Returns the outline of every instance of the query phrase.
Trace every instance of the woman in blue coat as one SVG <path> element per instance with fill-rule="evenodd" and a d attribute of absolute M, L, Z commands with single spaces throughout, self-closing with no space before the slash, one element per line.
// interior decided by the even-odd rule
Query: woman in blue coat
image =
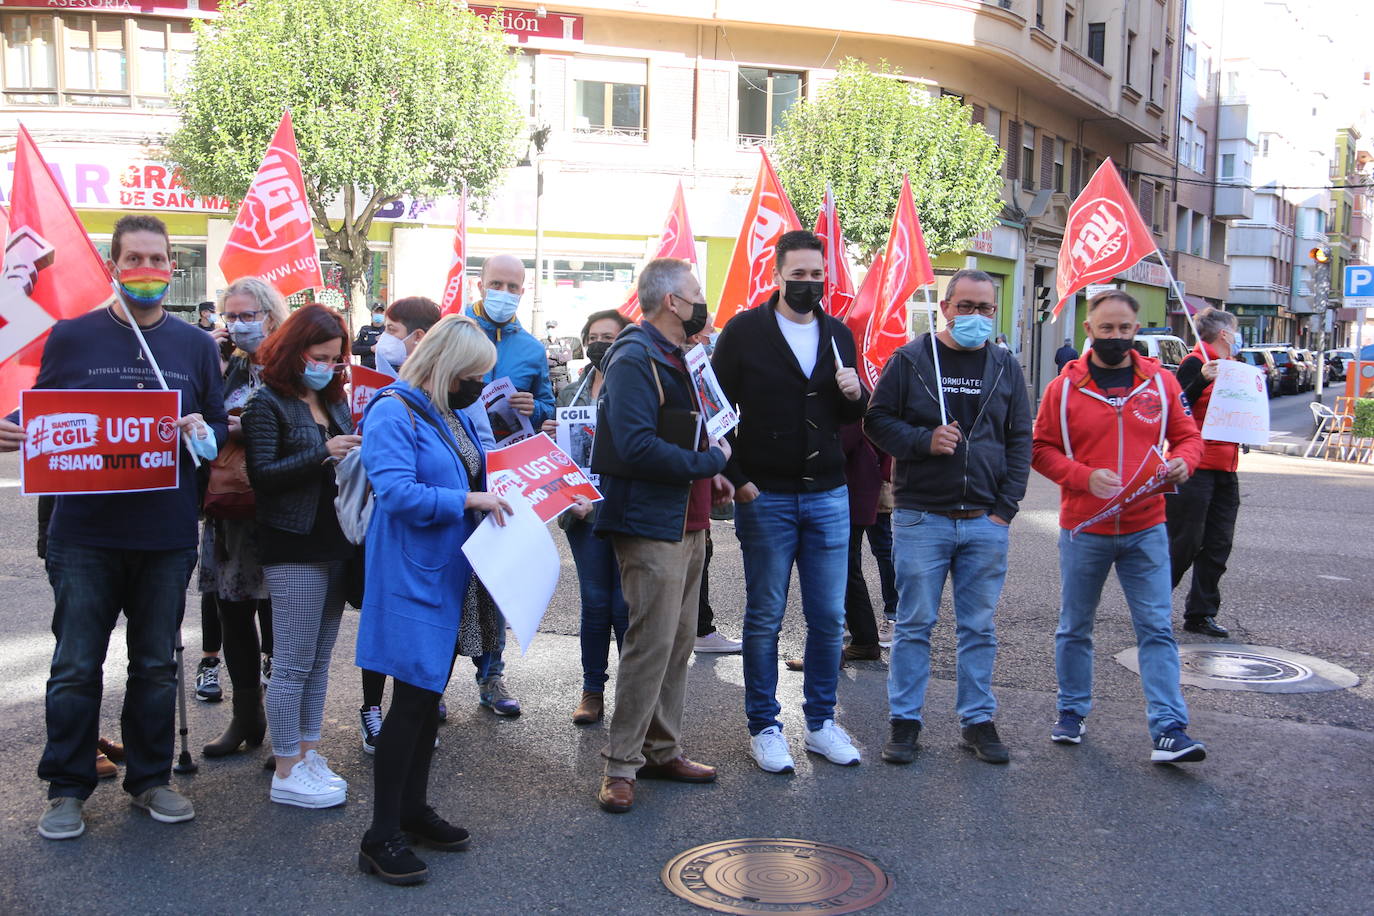
<path fill-rule="evenodd" d="M 485 490 L 484 453 L 473 425 L 463 412 L 480 394 L 496 356 L 494 347 L 472 319 L 449 315 L 433 327 L 405 363 L 399 379 L 375 396 L 365 415 L 362 460 L 377 499 L 367 535 L 366 585 L 357 641 L 357 666 L 394 677 L 394 696 L 375 750 L 373 822 L 360 844 L 359 868 L 393 884 L 415 884 L 427 879 L 427 866 L 409 849 L 412 839 L 438 849 L 459 850 L 469 845 L 468 831 L 445 822 L 427 803 L 427 784 L 438 721 L 438 705 L 457 654 L 473 656 L 494 646 L 498 619 L 494 604 L 472 572 L 461 547 L 487 511 L 502 525 L 510 505 Z"/>

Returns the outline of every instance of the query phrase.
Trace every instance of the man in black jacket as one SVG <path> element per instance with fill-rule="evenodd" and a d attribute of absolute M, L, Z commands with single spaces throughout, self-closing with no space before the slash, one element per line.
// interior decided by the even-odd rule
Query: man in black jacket
<path fill-rule="evenodd" d="M 708 314 L 700 286 L 686 261 L 663 258 L 649 262 L 636 284 L 644 320 L 623 330 L 602 360 L 605 378 L 598 405 L 598 428 L 593 447 L 592 470 L 599 475 L 603 498 L 595 526 L 596 534 L 613 540 L 630 621 L 619 654 L 615 707 L 609 730 L 605 772 L 596 798 L 603 810 L 622 814 L 633 807 L 636 777 L 703 783 L 715 781 L 716 769 L 688 760 L 679 746 L 688 664 L 695 642 L 700 585 L 705 553 L 705 531 L 687 531 L 689 515 L 709 515 L 709 505 L 691 506 L 693 498 L 710 503 L 711 492 L 692 486 L 695 480 L 713 478 L 717 497 L 724 503 L 734 491 L 721 475 L 731 450 L 725 442 L 704 443 L 699 437 L 695 400 L 682 349 L 684 341 L 704 328 Z"/>
<path fill-rule="evenodd" d="M 987 344 L 998 307 L 992 278 L 979 270 L 959 270 L 952 278 L 940 307 L 948 326 L 935 337 L 925 334 L 896 351 L 881 374 L 864 426 L 871 439 L 895 459 L 893 528 L 898 594 L 898 613 L 889 666 L 890 740 L 881 752 L 885 762 L 903 764 L 914 760 L 929 676 L 930 637 L 946 579 L 950 577 L 957 630 L 957 707 L 964 745 L 986 762 L 1005 763 L 1010 759 L 992 721 L 996 705 L 990 689 L 996 646 L 993 618 L 1007 570 L 1009 525 L 1026 490 L 1032 451 L 1032 423 L 1022 370 L 1009 350 Z M 931 346 L 938 351 L 938 371 Z"/>
<path fill-rule="evenodd" d="M 811 232 L 793 231 L 778 239 L 775 278 L 780 287 L 765 306 L 736 315 L 721 333 L 712 362 L 726 397 L 739 406 L 741 422 L 735 433 L 735 457 L 726 473 L 736 490 L 736 529 L 742 548 L 746 579 L 743 660 L 751 754 L 764 771 L 789 773 L 795 768 L 779 722 L 777 645 L 793 565 L 798 569 L 807 634 L 804 667 L 806 748 L 840 765 L 856 765 L 861 757 L 847 735 L 833 721 L 842 646 L 849 532 L 849 510 L 840 427 L 861 419 L 867 399 L 855 370 L 855 342 L 845 326 L 822 310 L 825 275 L 824 244 Z"/>
<path fill-rule="evenodd" d="M 365 368 L 376 369 L 375 347 L 379 338 L 384 331 L 385 310 L 380 303 L 374 303 L 369 324 L 360 328 L 351 347 L 352 355 L 361 357 L 361 363 Z"/>

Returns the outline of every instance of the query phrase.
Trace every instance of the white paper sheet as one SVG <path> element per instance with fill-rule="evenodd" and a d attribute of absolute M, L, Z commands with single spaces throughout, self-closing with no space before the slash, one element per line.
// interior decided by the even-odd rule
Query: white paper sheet
<path fill-rule="evenodd" d="M 1258 445 L 1268 444 L 1270 436 L 1270 419 L 1266 382 L 1260 369 L 1234 360 L 1220 360 L 1217 365 L 1218 369 L 1201 434 L 1204 439 Z"/>
<path fill-rule="evenodd" d="M 521 646 L 522 655 L 527 652 L 557 587 L 561 564 L 558 551 L 548 529 L 525 501 L 517 498 L 508 500 L 513 509 L 504 526 L 497 526 L 490 516 L 483 521 L 463 545 L 463 550 L 474 570 L 493 597 Z"/>

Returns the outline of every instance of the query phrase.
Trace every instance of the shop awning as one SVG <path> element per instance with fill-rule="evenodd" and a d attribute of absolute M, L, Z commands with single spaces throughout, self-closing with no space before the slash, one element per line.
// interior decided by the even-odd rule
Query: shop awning
<path fill-rule="evenodd" d="M 1207 300 L 1201 297 L 1185 293 L 1184 298 L 1184 302 L 1182 306 L 1175 304 L 1172 310 L 1171 314 L 1185 314 L 1185 307 L 1187 315 L 1195 315 L 1199 311 L 1212 305 Z"/>

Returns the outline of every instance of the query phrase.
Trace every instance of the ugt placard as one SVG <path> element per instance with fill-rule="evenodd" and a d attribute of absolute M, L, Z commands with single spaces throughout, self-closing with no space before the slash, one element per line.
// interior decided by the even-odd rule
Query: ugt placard
<path fill-rule="evenodd" d="M 29 390 L 21 393 L 21 423 L 26 434 L 21 461 L 21 492 L 27 495 L 103 494 L 174 489 L 179 485 L 180 437 L 176 422 L 180 414 L 180 391 L 140 390 Z"/>

